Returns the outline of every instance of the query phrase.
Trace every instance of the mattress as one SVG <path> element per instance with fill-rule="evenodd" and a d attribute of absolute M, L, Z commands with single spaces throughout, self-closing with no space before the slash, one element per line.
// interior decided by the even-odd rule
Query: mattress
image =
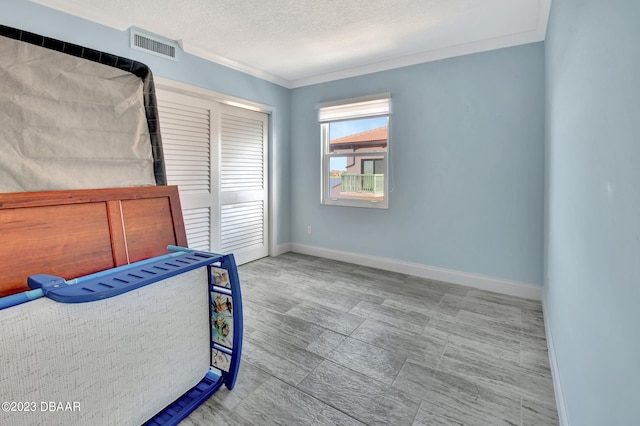
<path fill-rule="evenodd" d="M 46 297 L 0 311 L 0 334 L 2 341 L 0 348 L 0 403 L 0 425 L 141 425 L 203 379 L 209 370 L 211 350 L 207 267 L 201 267 L 107 299 L 83 303 L 59 303 Z"/>

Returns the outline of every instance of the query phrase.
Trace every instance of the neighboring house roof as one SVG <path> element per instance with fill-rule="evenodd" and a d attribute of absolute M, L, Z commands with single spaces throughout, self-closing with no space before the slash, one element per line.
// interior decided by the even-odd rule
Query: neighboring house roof
<path fill-rule="evenodd" d="M 367 147 L 387 147 L 388 130 L 388 126 L 380 127 L 355 134 L 331 140 L 329 145 L 334 149 L 359 149 Z"/>

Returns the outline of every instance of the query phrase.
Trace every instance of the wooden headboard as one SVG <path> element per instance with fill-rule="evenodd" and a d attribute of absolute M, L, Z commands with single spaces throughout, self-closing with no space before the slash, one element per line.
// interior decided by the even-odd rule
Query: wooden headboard
<path fill-rule="evenodd" d="M 177 187 L 173 186 L 151 186 L 146 187 L 13 193 L 0 194 L 0 297 L 28 290 L 26 282 L 28 276 L 36 274 L 48 274 L 70 279 L 167 253 L 166 245 L 187 246 L 186 236 Z"/>

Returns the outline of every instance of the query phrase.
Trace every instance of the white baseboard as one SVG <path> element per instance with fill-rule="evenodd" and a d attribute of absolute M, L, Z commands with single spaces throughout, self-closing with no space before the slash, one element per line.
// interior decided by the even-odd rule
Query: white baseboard
<path fill-rule="evenodd" d="M 532 284 L 512 281 L 425 265 L 392 259 L 324 248 L 295 243 L 282 244 L 280 247 L 288 246 L 289 251 L 331 259 L 415 276 L 423 278 L 471 287 L 513 296 L 537 300 L 542 300 L 542 287 Z"/>
<path fill-rule="evenodd" d="M 560 426 L 569 426 L 563 390 L 560 377 L 553 338 L 548 319 L 547 312 L 546 296 L 543 291 L 542 298 L 543 316 L 544 320 L 548 354 L 554 388 L 556 404 Z"/>
<path fill-rule="evenodd" d="M 287 252 L 292 251 L 291 247 L 291 243 L 286 243 L 282 244 L 274 245 L 270 253 L 270 256 L 278 256 Z"/>

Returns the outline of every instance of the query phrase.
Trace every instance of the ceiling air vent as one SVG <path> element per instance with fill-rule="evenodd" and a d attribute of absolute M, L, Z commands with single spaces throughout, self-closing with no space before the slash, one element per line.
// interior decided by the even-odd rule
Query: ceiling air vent
<path fill-rule="evenodd" d="M 132 29 L 131 32 L 131 48 L 168 59 L 177 61 L 176 54 L 176 47 L 169 42 L 142 32 Z"/>

